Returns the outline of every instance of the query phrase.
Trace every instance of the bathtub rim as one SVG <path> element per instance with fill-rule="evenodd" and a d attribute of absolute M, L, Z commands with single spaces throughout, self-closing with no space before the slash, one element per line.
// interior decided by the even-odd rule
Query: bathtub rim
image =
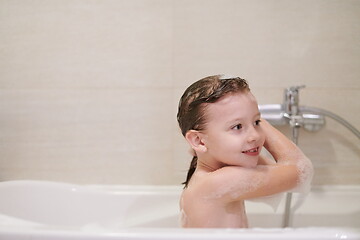
<path fill-rule="evenodd" d="M 106 231 L 102 232 L 98 231 L 76 231 L 69 229 L 3 229 L 0 226 L 0 237 L 24 237 L 26 240 L 28 236 L 44 238 L 45 239 L 55 237 L 56 239 L 70 237 L 73 239 L 186 239 L 217 239 L 217 240 L 238 239 L 240 235 L 242 239 L 290 239 L 296 237 L 296 239 L 318 239 L 322 240 L 335 239 L 360 239 L 360 228 L 339 228 L 317 227 L 295 228 L 260 228 L 238 229 L 227 228 L 223 229 L 205 229 L 195 228 L 191 229 L 177 228 L 129 228 L 119 229 L 116 231 Z"/>
<path fill-rule="evenodd" d="M 0 225 L 0 237 L 7 234 L 10 236 L 26 236 L 30 234 L 34 236 L 64 236 L 75 235 L 79 237 L 93 238 L 102 237 L 110 239 L 113 238 L 137 236 L 144 236 L 150 233 L 163 237 L 173 236 L 175 232 L 184 237 L 194 234 L 198 236 L 205 234 L 207 239 L 221 239 L 216 237 L 219 232 L 224 236 L 224 234 L 230 239 L 238 233 L 245 234 L 250 239 L 257 239 L 252 236 L 263 233 L 270 234 L 268 233 L 282 232 L 281 236 L 286 236 L 280 239 L 285 239 L 305 233 L 313 232 L 317 233 L 316 237 L 307 239 L 339 239 L 334 236 L 342 236 L 347 234 L 353 237 L 347 239 L 360 239 L 360 228 L 344 227 L 313 227 L 277 228 L 261 228 L 239 229 L 193 229 L 171 228 L 139 228 L 135 227 L 111 230 L 107 228 L 102 231 L 83 231 L 78 228 L 64 227 L 61 226 L 48 228 L 44 226 L 33 227 L 21 226 L 17 229 L 4 225 Z M 0 182 L 0 186 L 12 186 L 19 185 L 21 186 L 34 184 L 38 186 L 55 186 L 72 191 L 91 191 L 109 194 L 121 194 L 129 192 L 143 194 L 151 194 L 166 193 L 177 194 L 181 193 L 182 187 L 177 185 L 104 185 L 100 184 L 92 185 L 91 184 L 85 185 L 62 182 L 35 180 L 12 180 Z M 311 191 L 319 192 L 326 191 L 356 192 L 360 194 L 360 185 L 321 185 L 317 186 L 312 186 Z M 272 239 L 279 239 L 277 235 Z"/>
<path fill-rule="evenodd" d="M 5 186 L 17 185 L 26 184 L 34 184 L 38 186 L 54 185 L 58 187 L 67 187 L 71 189 L 77 188 L 84 189 L 99 190 L 107 192 L 119 190 L 129 192 L 136 192 L 140 190 L 149 191 L 155 189 L 161 191 L 169 191 L 173 192 L 178 191 L 182 191 L 183 187 L 182 185 L 169 184 L 165 185 L 135 184 L 137 185 L 121 184 L 88 184 L 74 183 L 63 181 L 39 180 L 16 179 L 14 180 L 10 180 L 0 181 L 0 187 Z M 311 191 L 315 190 L 316 191 L 333 190 L 350 191 L 355 189 L 360 191 L 360 185 L 356 184 L 326 184 L 322 185 L 311 185 Z"/>

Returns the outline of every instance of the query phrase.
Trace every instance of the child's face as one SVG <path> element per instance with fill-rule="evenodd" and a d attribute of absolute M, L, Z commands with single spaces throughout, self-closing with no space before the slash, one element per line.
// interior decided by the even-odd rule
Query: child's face
<path fill-rule="evenodd" d="M 207 123 L 203 132 L 203 141 L 207 149 L 204 155 L 206 161 L 210 164 L 240 166 L 249 168 L 257 166 L 260 151 L 265 141 L 265 135 L 260 126 L 260 113 L 258 109 L 258 105 L 254 96 L 249 92 L 242 92 L 240 93 L 230 94 L 222 98 L 217 102 L 209 104 L 206 108 L 206 115 Z"/>

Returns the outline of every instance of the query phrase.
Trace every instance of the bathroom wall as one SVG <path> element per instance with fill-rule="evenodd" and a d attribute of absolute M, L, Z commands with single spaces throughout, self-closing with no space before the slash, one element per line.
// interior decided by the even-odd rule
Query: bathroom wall
<path fill-rule="evenodd" d="M 341 116 L 360 129 L 359 97 L 360 89 L 360 0 L 307 0 L 302 1 L 272 0 L 100 0 L 49 0 L 0 0 L 0 180 L 29 179 L 61 181 L 85 184 L 178 184 L 184 180 L 190 159 L 187 146 L 178 129 L 176 121 L 177 102 L 185 88 L 191 83 L 207 75 L 226 73 L 247 78 L 260 104 L 281 103 L 283 88 L 304 83 L 307 87 L 301 90 L 301 104 L 324 108 Z M 325 128 L 315 133 L 300 131 L 300 146 L 312 160 L 316 168 L 314 184 L 360 184 L 360 141 L 346 129 L 329 119 Z M 290 136 L 288 127 L 281 127 L 282 132 Z"/>

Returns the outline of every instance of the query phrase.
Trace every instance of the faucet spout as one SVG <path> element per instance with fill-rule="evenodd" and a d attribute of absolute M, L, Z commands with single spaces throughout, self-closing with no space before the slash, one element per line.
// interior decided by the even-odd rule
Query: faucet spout
<path fill-rule="evenodd" d="M 298 115 L 299 111 L 299 90 L 306 87 L 304 86 L 306 85 L 302 85 L 298 86 L 293 86 L 285 89 L 284 92 L 284 109 L 285 113 L 291 116 L 294 115 Z"/>

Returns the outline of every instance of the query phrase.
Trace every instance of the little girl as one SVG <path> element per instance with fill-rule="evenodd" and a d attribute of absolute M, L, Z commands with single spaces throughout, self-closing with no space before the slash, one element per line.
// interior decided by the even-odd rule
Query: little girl
<path fill-rule="evenodd" d="M 180 100 L 177 118 L 182 133 L 193 150 L 194 157 L 191 163 L 181 198 L 180 205 L 182 215 L 181 222 L 183 227 L 210 228 L 248 228 L 248 223 L 243 200 L 271 195 L 292 189 L 303 183 L 309 183 L 313 174 L 312 164 L 298 147 L 261 117 L 256 99 L 251 93 L 247 81 L 238 77 L 228 78 L 218 75 L 204 78 L 192 84 L 184 93 Z M 265 147 L 275 160 L 268 159 L 260 155 L 261 147 Z"/>

